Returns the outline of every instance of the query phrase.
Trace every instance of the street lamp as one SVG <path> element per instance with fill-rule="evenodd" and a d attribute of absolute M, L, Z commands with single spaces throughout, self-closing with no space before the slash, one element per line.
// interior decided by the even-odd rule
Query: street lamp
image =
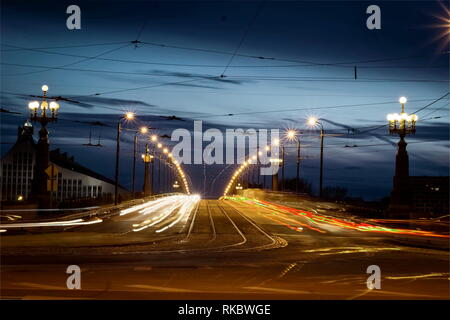
<path fill-rule="evenodd" d="M 319 196 L 322 197 L 323 193 L 323 157 L 324 137 L 324 131 L 322 122 L 321 122 L 315 117 L 310 117 L 307 122 L 309 126 L 313 126 L 320 125 L 321 128 L 320 133 L 321 142 L 320 151 L 320 181 L 319 192 Z"/>
<path fill-rule="evenodd" d="M 116 149 L 115 171 L 115 183 L 114 200 L 114 204 L 117 205 L 118 203 L 118 190 L 119 170 L 119 164 L 120 142 L 120 135 L 122 128 L 122 120 L 130 121 L 134 119 L 136 115 L 132 112 L 128 112 L 123 115 L 123 116 L 119 118 L 117 125 Z"/>
<path fill-rule="evenodd" d="M 297 194 L 299 191 L 299 181 L 300 169 L 299 171 L 300 165 L 300 149 L 301 145 L 300 144 L 299 134 L 300 133 L 295 130 L 291 129 L 286 132 L 286 136 L 287 140 L 292 141 L 296 141 L 297 143 L 297 152 L 296 171 L 296 181 L 295 188 Z M 284 163 L 283 166 L 284 168 Z"/>
<path fill-rule="evenodd" d="M 145 134 L 147 133 L 149 129 L 147 127 L 143 126 L 138 130 L 135 131 L 134 139 L 133 156 L 132 179 L 132 194 L 134 198 L 135 196 L 135 182 L 136 164 L 136 152 L 138 141 L 138 133 Z M 135 115 L 127 117 L 127 119 L 131 119 L 128 117 L 131 117 L 132 120 L 135 117 L 133 116 Z"/>
<path fill-rule="evenodd" d="M 399 101 L 402 107 L 402 110 L 400 114 L 396 113 L 388 114 L 387 118 L 389 125 L 389 132 L 392 134 L 398 134 L 403 137 L 408 134 L 414 134 L 416 130 L 416 123 L 418 120 L 418 116 L 414 114 L 408 115 L 405 111 L 405 104 L 407 101 L 407 97 L 400 97 Z"/>
<path fill-rule="evenodd" d="M 37 122 L 41 124 L 41 128 L 39 132 L 39 139 L 37 145 L 36 168 L 33 180 L 33 193 L 40 196 L 45 196 L 47 191 L 47 175 L 45 171 L 49 165 L 49 150 L 48 131 L 46 127 L 48 123 L 56 122 L 59 108 L 59 104 L 55 101 L 51 101 L 49 105 L 47 98 L 47 92 L 49 88 L 46 84 L 42 86 L 43 95 L 41 103 L 34 101 L 29 102 L 28 107 L 31 113 L 29 118 L 33 122 Z M 52 206 L 53 186 L 54 178 L 53 176 L 49 178 L 51 182 L 50 191 L 50 206 Z"/>
<path fill-rule="evenodd" d="M 407 101 L 406 97 L 402 97 L 398 100 L 401 105 L 401 113 L 399 114 L 395 113 L 387 115 L 389 130 L 388 128 L 390 134 L 398 134 L 400 138 L 398 144 L 398 148 L 396 158 L 395 175 L 393 181 L 393 188 L 391 198 L 391 204 L 395 205 L 408 206 L 409 204 L 409 183 L 408 179 L 409 175 L 409 164 L 408 155 L 406 149 L 407 144 L 404 137 L 408 134 L 414 134 L 416 130 L 416 123 L 418 120 L 418 116 L 414 114 L 408 115 L 405 111 L 405 105 Z"/>
<path fill-rule="evenodd" d="M 142 158 L 144 162 L 144 183 L 143 190 L 144 196 L 147 196 L 152 194 L 152 181 L 150 172 L 150 164 L 152 161 L 153 156 L 150 153 L 149 145 L 147 144 L 146 143 L 145 150 L 145 154 L 142 154 Z"/>

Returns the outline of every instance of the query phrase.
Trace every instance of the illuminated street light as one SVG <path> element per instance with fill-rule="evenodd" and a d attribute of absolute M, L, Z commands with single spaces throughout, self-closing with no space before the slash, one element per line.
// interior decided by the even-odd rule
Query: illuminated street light
<path fill-rule="evenodd" d="M 46 127 L 48 123 L 57 122 L 58 111 L 60 107 L 56 101 L 51 101 L 49 105 L 48 101 L 47 92 L 49 88 L 46 84 L 41 87 L 43 92 L 41 104 L 39 101 L 32 101 L 27 104 L 30 111 L 30 120 L 33 122 L 37 122 L 41 124 L 41 128 L 39 132 L 39 140 L 37 144 L 37 154 L 36 169 L 34 172 L 33 182 L 35 191 L 37 196 L 48 196 L 47 187 L 48 176 L 45 172 L 49 165 L 49 150 L 48 131 Z M 53 195 L 53 185 L 54 181 L 52 176 L 50 190 L 50 207 L 52 207 Z M 49 115 L 46 110 L 51 110 Z"/>
<path fill-rule="evenodd" d="M 141 155 L 144 162 L 144 181 L 143 190 L 144 196 L 148 196 L 153 194 L 152 186 L 152 182 L 150 168 L 150 164 L 152 161 L 153 157 L 150 153 L 149 145 L 147 144 L 146 143 L 145 149 L 145 153 Z"/>
<path fill-rule="evenodd" d="M 290 141 L 292 141 L 296 139 L 297 137 L 297 131 L 292 129 L 290 130 L 288 130 L 285 135 L 286 135 L 286 138 Z"/>
<path fill-rule="evenodd" d="M 133 198 L 135 195 L 135 189 L 136 171 L 136 156 L 138 141 L 138 135 L 139 133 L 144 134 L 148 133 L 149 129 L 145 125 L 138 130 L 135 130 L 134 140 L 133 147 L 133 153 L 132 172 L 132 192 Z M 125 116 L 126 119 L 130 119 L 127 113 Z M 132 118 L 134 118 L 134 115 L 135 114 L 131 113 L 129 114 L 133 114 Z"/>
<path fill-rule="evenodd" d="M 410 204 L 409 179 L 409 161 L 406 149 L 407 144 L 405 140 L 406 135 L 416 133 L 416 123 L 418 120 L 418 116 L 414 114 L 408 115 L 405 111 L 405 105 L 407 101 L 406 97 L 402 97 L 398 100 L 401 105 L 401 114 L 396 113 L 388 114 L 387 117 L 389 129 L 388 128 L 390 134 L 398 134 L 400 138 L 398 144 L 393 188 L 391 196 L 391 205 L 395 206 L 400 205 L 400 208 L 408 207 Z"/>
<path fill-rule="evenodd" d="M 301 147 L 300 143 L 300 139 L 298 138 L 299 132 L 293 129 L 289 129 L 285 134 L 288 141 L 296 141 L 297 143 L 297 151 L 296 172 L 296 193 L 300 192 L 299 191 L 299 185 L 300 165 L 300 147 Z M 282 177 L 283 183 L 283 190 L 284 188 L 284 164 L 282 168 L 283 169 L 282 173 L 283 179 Z M 318 120 L 314 118 L 312 122 L 314 121 L 314 125 L 317 121 Z M 284 153 L 283 151 L 283 155 L 284 157 Z"/>
<path fill-rule="evenodd" d="M 146 127 L 141 127 L 140 130 L 141 135 L 142 134 L 146 134 L 148 132 L 148 128 Z"/>
<path fill-rule="evenodd" d="M 408 115 L 405 111 L 405 104 L 407 101 L 406 97 L 401 97 L 399 100 L 402 109 L 400 114 L 396 113 L 388 114 L 387 118 L 389 126 L 389 132 L 392 134 L 398 134 L 403 137 L 408 134 L 414 134 L 416 130 L 416 123 L 418 120 L 418 116 L 414 114 Z"/>
<path fill-rule="evenodd" d="M 320 133 L 321 144 L 320 149 L 320 177 L 319 192 L 319 196 L 322 197 L 323 193 L 323 157 L 324 137 L 324 131 L 322 122 L 320 122 L 318 118 L 314 117 L 310 117 L 307 122 L 309 126 L 313 126 L 320 125 L 321 128 Z"/>
<path fill-rule="evenodd" d="M 313 126 L 317 124 L 318 123 L 318 119 L 315 117 L 310 117 L 307 122 L 309 124 L 307 125 Z"/>
<path fill-rule="evenodd" d="M 115 178 L 114 199 L 114 204 L 117 205 L 118 203 L 118 194 L 119 174 L 119 165 L 120 143 L 120 136 L 122 129 L 122 123 L 121 125 L 122 120 L 132 120 L 135 118 L 135 114 L 132 112 L 128 112 L 123 115 L 123 116 L 119 118 L 117 125 L 116 147 L 115 171 Z"/>
<path fill-rule="evenodd" d="M 275 146 L 278 146 L 280 144 L 280 140 L 277 138 L 275 139 L 274 139 L 272 144 Z"/>

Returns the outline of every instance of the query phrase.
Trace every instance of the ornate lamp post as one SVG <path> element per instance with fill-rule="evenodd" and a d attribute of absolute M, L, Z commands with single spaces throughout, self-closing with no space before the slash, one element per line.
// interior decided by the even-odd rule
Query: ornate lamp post
<path fill-rule="evenodd" d="M 37 101 L 33 101 L 28 104 L 31 114 L 29 119 L 33 122 L 37 122 L 41 124 L 41 128 L 39 132 L 39 139 L 37 145 L 36 165 L 35 166 L 33 182 L 33 193 L 36 198 L 42 201 L 46 202 L 47 198 L 49 194 L 47 190 L 47 179 L 48 177 L 45 171 L 49 165 L 49 148 L 48 131 L 46 127 L 48 123 L 56 122 L 59 105 L 56 101 L 52 101 L 48 104 L 47 97 L 48 86 L 43 84 L 42 89 L 43 92 L 41 104 Z"/>
<path fill-rule="evenodd" d="M 393 179 L 393 188 L 391 196 L 391 209 L 395 208 L 397 210 L 407 209 L 409 204 L 409 184 L 408 180 L 409 174 L 409 161 L 406 149 L 407 144 L 404 139 L 409 134 L 414 134 L 416 130 L 416 123 L 418 120 L 418 116 L 414 114 L 408 115 L 405 111 L 405 105 L 407 101 L 406 97 L 401 97 L 399 101 L 401 105 L 402 109 L 400 114 L 394 113 L 387 116 L 390 134 L 398 134 L 400 138 L 398 145 L 398 149 L 396 159 L 395 175 Z"/>

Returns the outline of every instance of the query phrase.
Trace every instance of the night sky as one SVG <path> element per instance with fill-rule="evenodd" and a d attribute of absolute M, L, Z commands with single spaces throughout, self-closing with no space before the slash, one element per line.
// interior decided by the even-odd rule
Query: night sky
<path fill-rule="evenodd" d="M 400 112 L 399 96 L 407 96 L 406 112 L 413 113 L 448 93 L 448 26 L 443 28 L 444 20 L 448 20 L 448 3 L 433 1 L 350 1 L 285 1 L 179 1 L 175 2 L 123 1 L 2 1 L 1 20 L 1 108 L 16 113 L 1 112 L 1 133 L 2 155 L 9 149 L 16 138 L 17 129 L 28 117 L 27 102 L 33 99 L 25 95 L 40 94 L 43 83 L 49 86 L 49 95 L 69 97 L 81 103 L 61 102 L 59 123 L 49 125 L 51 148 L 59 148 L 74 156 L 78 162 L 109 177 L 114 174 L 115 122 L 124 111 L 135 111 L 138 121 L 126 125 L 132 128 L 145 124 L 156 128 L 159 134 L 170 133 L 177 128 L 193 129 L 193 120 L 204 120 L 204 128 L 296 128 L 303 131 L 301 176 L 318 188 L 319 150 L 318 131 L 306 127 L 306 118 L 312 114 L 322 119 L 325 131 L 325 186 L 341 186 L 347 188 L 351 196 L 377 199 L 388 195 L 392 186 L 397 137 L 388 135 L 385 125 L 387 113 Z M 418 112 L 417 134 L 407 137 L 411 175 L 449 175 L 449 114 L 448 96 Z M 193 190 L 210 196 L 222 193 L 233 167 L 189 165 L 185 169 L 192 179 Z M 121 185 L 131 187 L 132 134 L 124 133 L 121 163 Z M 66 7 L 75 3 L 81 7 L 81 30 L 67 30 Z M 381 7 L 381 30 L 368 30 L 366 8 L 373 3 Z M 287 176 L 295 175 L 295 149 L 287 149 Z M 90 131 L 95 144 L 100 133 L 103 148 L 85 147 Z M 187 121 L 171 121 L 158 117 L 175 115 Z M 91 121 L 100 121 L 107 126 L 91 126 Z M 358 129 L 350 135 L 348 128 Z M 143 183 L 140 173 L 137 185 Z M 144 171 L 140 162 L 138 172 Z M 357 66 L 357 79 L 353 78 Z M 142 42 L 135 46 L 133 40 Z"/>

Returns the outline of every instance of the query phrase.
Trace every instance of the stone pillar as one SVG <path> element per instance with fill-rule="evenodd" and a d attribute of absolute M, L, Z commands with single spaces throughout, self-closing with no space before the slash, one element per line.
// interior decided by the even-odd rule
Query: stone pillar
<path fill-rule="evenodd" d="M 33 176 L 32 187 L 32 194 L 31 198 L 39 202 L 39 207 L 44 208 L 49 206 L 50 197 L 50 193 L 47 189 L 47 183 L 48 177 L 45 171 L 49 165 L 49 149 L 48 132 L 45 126 L 42 126 L 39 132 L 39 139 L 37 144 L 36 159 Z"/>
<path fill-rule="evenodd" d="M 411 210 L 411 202 L 412 198 L 409 186 L 409 160 L 408 155 L 406 149 L 407 144 L 404 139 L 406 135 L 402 134 L 400 136 L 400 140 L 398 143 L 398 149 L 396 159 L 395 174 L 393 178 L 393 188 L 391 194 L 390 204 L 389 211 L 389 216 L 399 218 L 406 218 L 410 216 Z"/>

